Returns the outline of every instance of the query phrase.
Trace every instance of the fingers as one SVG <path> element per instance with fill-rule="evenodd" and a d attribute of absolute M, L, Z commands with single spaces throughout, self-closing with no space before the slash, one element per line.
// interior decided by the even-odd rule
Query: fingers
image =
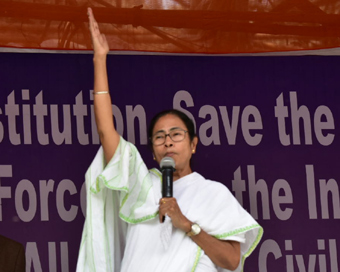
<path fill-rule="evenodd" d="M 89 22 L 89 26 L 91 29 L 91 27 L 95 21 L 91 7 L 90 9 L 89 7 L 87 11 Z"/>
<path fill-rule="evenodd" d="M 176 228 L 178 228 L 184 231 L 188 231 L 188 225 L 190 225 L 190 221 L 188 219 L 182 212 L 177 202 L 176 198 L 161 198 L 159 202 L 159 219 L 161 223 L 163 222 L 163 218 L 167 215 L 171 218 L 172 225 Z"/>
<path fill-rule="evenodd" d="M 161 198 L 159 204 L 160 204 L 159 211 L 159 216 L 160 222 L 163 222 L 164 220 L 164 216 L 168 216 L 171 218 L 176 212 L 176 210 L 179 210 L 177 202 L 175 198 Z"/>
<path fill-rule="evenodd" d="M 91 8 L 90 7 L 87 9 L 87 13 L 89 18 L 89 22 L 92 23 L 96 23 L 96 20 L 95 20 L 93 12 Z"/>
<path fill-rule="evenodd" d="M 160 203 L 160 208 L 164 209 L 168 208 L 172 206 L 176 203 L 177 204 L 176 200 L 173 198 L 162 198 L 161 200 L 160 198 L 159 205 Z"/>
<path fill-rule="evenodd" d="M 91 8 L 88 8 L 89 27 L 90 31 L 92 35 L 92 36 L 100 34 L 98 24 L 94 17 L 93 12 Z"/>
<path fill-rule="evenodd" d="M 93 12 L 91 8 L 87 8 L 87 12 L 89 20 L 89 28 L 91 36 L 92 44 L 94 51 L 95 55 L 106 55 L 109 51 L 109 46 L 105 35 L 100 32 L 98 23 L 97 22 L 94 16 Z"/>
<path fill-rule="evenodd" d="M 159 205 L 160 205 L 159 210 L 159 219 L 160 223 L 163 223 L 165 219 L 165 215 L 167 215 L 166 212 L 167 209 L 165 208 L 170 204 L 168 203 L 167 205 L 167 200 L 169 203 L 169 198 L 162 198 L 161 200 L 160 198 Z"/>

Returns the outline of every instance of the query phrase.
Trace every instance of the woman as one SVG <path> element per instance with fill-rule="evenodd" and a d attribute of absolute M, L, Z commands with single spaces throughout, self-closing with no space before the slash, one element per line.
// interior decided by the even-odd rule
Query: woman
<path fill-rule="evenodd" d="M 194 132 L 193 122 L 183 113 L 173 110 L 159 113 L 151 122 L 149 133 L 154 158 L 158 163 L 165 157 L 173 157 L 176 170 L 173 176 L 174 198 L 161 198 L 161 180 L 159 171 L 155 169 L 148 171 L 135 147 L 120 137 L 114 127 L 106 67 L 106 57 L 109 50 L 105 36 L 101 34 L 91 9 L 88 9 L 89 24 L 94 50 L 94 103 L 97 126 L 102 146 L 86 174 L 87 190 L 87 214 L 78 261 L 77 271 L 177 271 L 206 271 L 241 271 L 244 260 L 256 246 L 262 236 L 262 229 L 248 213 L 244 211 L 226 187 L 219 183 L 207 180 L 190 168 L 191 155 L 195 153 L 198 140 Z M 163 217 L 167 218 L 163 224 Z"/>

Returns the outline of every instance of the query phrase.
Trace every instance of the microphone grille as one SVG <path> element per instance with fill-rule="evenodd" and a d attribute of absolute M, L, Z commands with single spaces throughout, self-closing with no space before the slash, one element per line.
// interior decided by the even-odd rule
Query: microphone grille
<path fill-rule="evenodd" d="M 169 167 L 175 168 L 175 160 L 174 162 L 173 158 L 169 157 L 165 157 L 161 160 L 160 164 L 160 168 Z"/>

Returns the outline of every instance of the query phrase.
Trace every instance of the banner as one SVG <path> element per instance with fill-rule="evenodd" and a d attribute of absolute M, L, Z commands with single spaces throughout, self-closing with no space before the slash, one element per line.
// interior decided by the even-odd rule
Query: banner
<path fill-rule="evenodd" d="M 137 56 L 109 55 L 108 60 L 109 81 L 116 126 L 119 133 L 135 144 L 149 167 L 157 167 L 147 143 L 147 126 L 152 117 L 161 110 L 175 108 L 182 110 L 194 120 L 199 141 L 192 163 L 192 169 L 207 178 L 224 183 L 240 202 L 264 228 L 264 235 L 258 247 L 246 261 L 244 271 L 311 272 L 337 272 L 339 267 L 340 235 L 338 229 L 340 216 L 339 173 L 340 80 L 339 57 L 277 57 Z M 26 250 L 26 271 L 75 271 L 86 205 L 85 196 L 84 175 L 99 147 L 99 141 L 93 114 L 93 76 L 92 55 L 0 53 L 0 100 L 0 233 L 23 244 Z"/>

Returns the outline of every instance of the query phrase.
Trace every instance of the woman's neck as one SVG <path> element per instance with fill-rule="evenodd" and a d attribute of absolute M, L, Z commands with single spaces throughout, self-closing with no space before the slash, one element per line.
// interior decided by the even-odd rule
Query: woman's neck
<path fill-rule="evenodd" d="M 174 170 L 173 177 L 173 182 L 174 182 L 179 179 L 183 177 L 192 173 L 192 171 L 190 167 L 189 168 L 182 170 L 177 170 L 177 168 L 175 172 Z"/>

